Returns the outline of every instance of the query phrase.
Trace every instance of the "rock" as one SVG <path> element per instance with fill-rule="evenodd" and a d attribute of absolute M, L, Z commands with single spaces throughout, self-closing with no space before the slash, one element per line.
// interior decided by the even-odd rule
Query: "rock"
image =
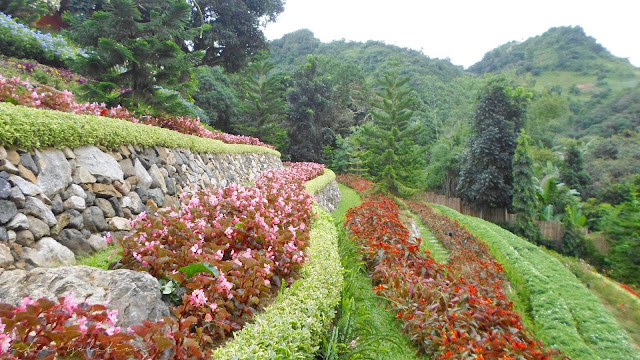
<path fill-rule="evenodd" d="M 20 156 L 20 162 L 26 169 L 30 170 L 33 174 L 38 175 L 40 168 L 37 166 L 32 157 L 29 153 L 21 153 Z"/>
<path fill-rule="evenodd" d="M 71 214 L 67 213 L 63 213 L 56 216 L 57 222 L 55 226 L 50 229 L 51 234 L 56 235 L 58 235 L 66 226 L 70 224 L 72 218 L 73 218 Z"/>
<path fill-rule="evenodd" d="M 86 197 L 85 202 L 87 206 L 93 206 L 95 202 L 96 198 L 96 197 L 93 192 L 89 191 L 87 191 L 86 193 L 85 191 Z"/>
<path fill-rule="evenodd" d="M 167 188 L 164 179 L 164 177 L 157 166 L 157 165 L 153 164 L 149 169 L 149 173 L 152 179 L 152 183 L 150 187 L 155 188 L 159 187 L 165 193 L 167 192 Z"/>
<path fill-rule="evenodd" d="M 14 261 L 14 259 L 9 248 L 9 247 L 4 244 L 0 243 L 0 268 L 8 267 L 9 266 L 13 265 Z"/>
<path fill-rule="evenodd" d="M 80 230 L 84 228 L 84 219 L 81 213 L 80 213 L 76 210 L 68 210 L 68 211 L 64 213 L 69 213 L 72 217 L 69 223 L 69 227 L 74 228 Z"/>
<path fill-rule="evenodd" d="M 67 159 L 74 159 L 76 158 L 75 155 L 72 150 L 68 147 L 64 147 L 62 150 L 63 153 Z"/>
<path fill-rule="evenodd" d="M 170 314 L 169 308 L 161 299 L 161 288 L 159 282 L 148 273 L 122 269 L 109 271 L 86 266 L 73 266 L 53 269 L 34 269 L 30 271 L 18 270 L 6 271 L 0 275 L 0 301 L 16 305 L 20 304 L 23 297 L 27 295 L 33 299 L 44 297 L 55 299 L 73 293 L 75 298 L 85 300 L 91 304 L 101 304 L 108 303 L 108 309 L 118 309 L 118 320 L 117 325 L 123 328 L 140 323 L 144 320 L 155 322 Z"/>
<path fill-rule="evenodd" d="M 18 175 L 23 178 L 35 184 L 37 184 L 37 179 L 35 175 L 28 169 L 21 164 L 19 164 L 18 167 Z"/>
<path fill-rule="evenodd" d="M 113 197 L 122 197 L 123 195 L 119 192 L 117 191 L 113 185 L 107 184 L 106 184 L 97 183 L 89 185 L 90 192 L 91 191 L 97 196 L 106 198 Z"/>
<path fill-rule="evenodd" d="M 147 201 L 149 197 L 149 189 L 145 187 L 137 187 L 135 191 L 139 196 L 141 200 L 143 203 Z"/>
<path fill-rule="evenodd" d="M 7 229 L 4 227 L 0 227 L 0 242 L 8 242 L 9 240 L 9 235 Z"/>
<path fill-rule="evenodd" d="M 86 169 L 81 167 L 76 167 L 73 173 L 73 174 L 72 178 L 74 183 L 79 184 L 89 184 L 96 183 L 97 179 Z"/>
<path fill-rule="evenodd" d="M 72 209 L 80 211 L 84 210 L 86 207 L 85 201 L 83 198 L 74 195 L 67 199 L 63 204 L 64 209 L 67 210 Z"/>
<path fill-rule="evenodd" d="M 148 191 L 149 199 L 151 199 L 158 205 L 156 206 L 162 207 L 164 204 L 164 197 L 165 193 L 160 189 L 156 188 L 157 189 L 152 189 Z"/>
<path fill-rule="evenodd" d="M 106 218 L 110 218 L 116 216 L 115 210 L 114 209 L 112 205 L 108 200 L 101 198 L 97 198 L 95 201 L 95 205 L 101 210 Z"/>
<path fill-rule="evenodd" d="M 18 231 L 16 234 L 16 243 L 17 243 L 24 247 L 32 247 L 35 243 L 35 239 L 33 233 L 29 230 L 21 230 L 23 231 Z"/>
<path fill-rule="evenodd" d="M 105 237 L 99 235 L 93 234 L 92 235 L 91 234 L 87 240 L 87 241 L 94 250 L 95 252 L 100 251 L 106 249 L 108 246 L 108 244 L 105 238 Z"/>
<path fill-rule="evenodd" d="M 37 178 L 38 184 L 44 193 L 48 196 L 52 196 L 56 193 L 65 189 L 72 183 L 71 166 L 62 152 L 54 149 L 40 151 L 36 150 L 36 156 L 37 156 L 41 171 Z"/>
<path fill-rule="evenodd" d="M 17 208 L 15 204 L 11 201 L 5 200 L 0 200 L 0 224 L 4 224 L 10 221 L 17 213 Z"/>
<path fill-rule="evenodd" d="M 18 174 L 19 171 L 17 167 L 10 162 L 9 162 L 5 160 L 0 160 L 0 169 L 4 171 L 2 172 L 6 172 L 12 174 Z"/>
<path fill-rule="evenodd" d="M 170 208 L 177 209 L 179 204 L 175 198 L 168 195 L 165 195 L 164 207 L 166 208 L 168 207 Z"/>
<path fill-rule="evenodd" d="M 69 187 L 70 192 L 74 195 L 86 200 L 87 196 L 87 195 L 82 187 L 76 184 L 71 184 Z"/>
<path fill-rule="evenodd" d="M 119 201 L 118 198 L 114 197 L 108 199 L 109 202 L 112 206 L 115 213 L 115 216 L 119 216 L 121 217 L 124 215 Z"/>
<path fill-rule="evenodd" d="M 108 230 L 108 224 L 105 219 L 103 212 L 96 206 L 86 208 L 83 213 L 84 223 L 84 228 L 94 233 L 97 233 Z"/>
<path fill-rule="evenodd" d="M 29 226 L 28 217 L 21 213 L 17 213 L 8 224 L 7 226 L 9 229 L 16 230 L 23 230 L 28 228 Z"/>
<path fill-rule="evenodd" d="M 135 217 L 130 209 L 126 208 L 124 208 L 122 209 L 123 217 L 130 219 L 134 218 Z"/>
<path fill-rule="evenodd" d="M 113 184 L 114 188 L 119 192 L 122 194 L 126 194 L 130 192 L 132 187 L 128 186 L 129 183 L 125 181 L 122 183 L 119 181 L 115 181 Z"/>
<path fill-rule="evenodd" d="M 57 215 L 64 211 L 64 207 L 63 202 L 60 195 L 56 194 L 53 199 L 51 205 L 51 209 L 53 213 Z"/>
<path fill-rule="evenodd" d="M 7 234 L 8 232 L 9 242 L 15 242 L 16 238 L 17 240 L 17 235 L 15 231 L 11 230 L 9 230 L 8 229 Z"/>
<path fill-rule="evenodd" d="M 130 222 L 129 219 L 124 218 L 120 217 L 113 217 L 109 222 L 109 230 L 112 231 L 128 231 L 132 230 L 132 227 Z"/>
<path fill-rule="evenodd" d="M 10 197 L 11 193 L 11 184 L 9 184 L 9 182 L 4 179 L 0 178 L 0 199 L 7 199 Z"/>
<path fill-rule="evenodd" d="M 123 177 L 123 173 L 117 161 L 111 156 L 103 152 L 94 146 L 86 146 L 75 149 L 74 153 L 78 162 L 78 166 L 87 169 L 90 174 L 96 177 L 102 177 L 108 179 L 110 183 L 117 180 L 124 181 Z"/>
<path fill-rule="evenodd" d="M 86 239 L 82 232 L 76 229 L 65 229 L 60 231 L 58 241 L 60 243 L 69 249 L 77 256 L 83 256 L 88 255 L 94 252 L 94 250 Z"/>
<path fill-rule="evenodd" d="M 66 266 L 75 264 L 75 257 L 72 251 L 67 248 L 50 237 L 45 237 L 36 242 L 35 248 L 24 247 L 22 250 L 21 258 L 31 265 L 37 267 L 51 267 Z"/>
<path fill-rule="evenodd" d="M 7 155 L 7 152 L 4 146 L 0 146 L 0 159 L 6 159 Z"/>
<path fill-rule="evenodd" d="M 26 215 L 32 215 L 44 221 L 50 227 L 56 225 L 57 221 L 52 211 L 40 200 L 31 196 L 26 199 L 24 211 Z"/>
<path fill-rule="evenodd" d="M 158 210 L 158 206 L 154 200 L 152 199 L 148 199 L 146 203 L 147 208 L 149 208 L 150 212 L 153 213 L 157 212 Z"/>
<path fill-rule="evenodd" d="M 24 207 L 26 198 L 25 197 L 21 190 L 16 186 L 16 187 L 11 188 L 9 199 L 14 202 L 17 206 L 17 207 L 22 208 Z"/>
<path fill-rule="evenodd" d="M 31 231 L 35 240 L 39 239 L 46 236 L 50 236 L 50 227 L 45 223 L 39 219 L 28 215 L 28 218 L 29 231 Z"/>
<path fill-rule="evenodd" d="M 17 151 L 10 149 L 12 150 L 7 150 L 7 152 L 6 159 L 12 164 L 17 166 L 20 162 L 20 156 Z"/>
<path fill-rule="evenodd" d="M 11 182 L 18 187 L 23 194 L 27 196 L 36 196 L 42 193 L 42 189 L 38 186 L 18 176 L 12 175 L 10 178 Z"/>
<path fill-rule="evenodd" d="M 120 204 L 122 208 L 126 208 L 130 210 L 134 214 L 138 214 L 144 210 L 144 204 L 141 199 L 139 195 L 135 192 L 130 192 L 127 196 L 120 198 Z"/>
<path fill-rule="evenodd" d="M 165 182 L 167 190 L 166 193 L 167 194 L 172 196 L 175 195 L 176 191 L 176 189 L 175 180 L 168 177 L 165 177 Z"/>

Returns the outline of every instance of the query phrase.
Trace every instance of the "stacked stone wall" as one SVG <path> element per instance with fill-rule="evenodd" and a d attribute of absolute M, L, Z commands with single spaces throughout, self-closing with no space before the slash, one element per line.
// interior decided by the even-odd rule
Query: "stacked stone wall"
<path fill-rule="evenodd" d="M 103 249 L 107 246 L 104 235 L 111 231 L 117 238 L 131 229 L 130 221 L 143 211 L 152 212 L 164 207 L 175 206 L 181 193 L 202 189 L 210 186 L 219 187 L 250 182 L 263 171 L 283 166 L 276 155 L 255 153 L 235 154 L 194 153 L 187 149 L 170 149 L 159 147 L 122 146 L 115 152 L 93 146 L 85 146 L 77 149 L 42 149 L 30 151 L 0 147 L 0 271 L 15 269 L 29 270 L 36 267 L 54 267 L 75 264 L 77 258 Z"/>

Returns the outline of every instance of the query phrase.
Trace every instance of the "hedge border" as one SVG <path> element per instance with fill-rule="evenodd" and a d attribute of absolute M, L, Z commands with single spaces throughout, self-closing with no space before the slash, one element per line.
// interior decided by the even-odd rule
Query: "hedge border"
<path fill-rule="evenodd" d="M 227 144 L 217 140 L 179 133 L 168 129 L 135 123 L 124 120 L 90 115 L 82 115 L 50 110 L 35 109 L 3 102 L 0 106 L 0 145 L 7 147 L 16 147 L 28 150 L 36 148 L 54 147 L 59 149 L 64 147 L 75 148 L 87 145 L 98 145 L 113 150 L 122 145 L 159 146 L 170 148 L 187 148 L 195 152 L 214 153 L 259 153 L 270 154 L 280 157 L 280 152 L 262 146 L 238 144 Z"/>
<path fill-rule="evenodd" d="M 325 169 L 324 174 L 313 179 L 307 182 L 305 185 L 306 190 L 311 194 L 314 195 L 323 190 L 329 184 L 336 179 L 336 175 L 333 171 L 329 169 Z"/>
<path fill-rule="evenodd" d="M 214 352 L 214 359 L 312 359 L 316 356 L 322 337 L 328 329 L 335 315 L 335 310 L 340 298 L 343 281 L 343 271 L 338 250 L 338 238 L 337 231 L 330 215 L 316 204 L 314 206 L 315 219 L 310 231 L 309 262 L 302 270 L 302 277 L 290 287 L 282 290 L 274 303 L 255 317 L 255 321 L 234 334 L 234 338 Z"/>

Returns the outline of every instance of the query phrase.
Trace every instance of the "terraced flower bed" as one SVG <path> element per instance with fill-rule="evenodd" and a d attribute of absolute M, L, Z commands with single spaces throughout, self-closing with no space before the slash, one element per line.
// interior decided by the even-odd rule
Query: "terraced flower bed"
<path fill-rule="evenodd" d="M 523 325 L 519 316 L 512 308 L 512 304 L 504 293 L 502 266 L 490 256 L 486 247 L 461 227 L 453 227 L 454 223 L 444 216 L 440 217 L 440 228 L 433 229 L 438 237 L 440 231 L 452 232 L 451 241 L 459 244 L 460 252 L 452 255 L 448 265 L 437 263 L 431 256 L 420 253 L 419 244 L 412 244 L 409 240 L 409 234 L 398 218 L 399 208 L 390 198 L 382 196 L 368 198 L 361 206 L 351 209 L 347 215 L 347 225 L 350 232 L 363 247 L 363 254 L 369 265 L 373 278 L 379 285 L 375 288 L 378 294 L 391 300 L 393 309 L 404 323 L 404 330 L 409 338 L 417 344 L 422 352 L 443 359 L 463 359 L 467 358 L 484 359 L 548 359 L 556 353 L 544 349 L 543 345 Z"/>
<path fill-rule="evenodd" d="M 324 171 L 324 166 L 315 164 L 294 164 L 291 168 L 267 171 L 250 187 L 231 186 L 220 190 L 201 191 L 186 197 L 180 209 L 152 215 L 141 215 L 136 222 L 134 235 L 123 241 L 122 262 L 127 267 L 148 272 L 162 280 L 176 302 L 172 310 L 174 315 L 156 323 L 145 322 L 125 330 L 115 326 L 118 312 L 109 312 L 103 305 L 88 305 L 75 300 L 72 295 L 54 301 L 25 299 L 21 307 L 0 305 L 0 356 L 27 358 L 54 356 L 74 356 L 117 359 L 166 357 L 178 359 L 211 357 L 211 346 L 239 329 L 268 304 L 279 288 L 293 284 L 286 298 L 275 303 L 284 304 L 255 323 L 258 330 L 262 325 L 277 328 L 288 328 L 290 332 L 301 331 L 294 347 L 274 349 L 275 353 L 306 351 L 310 354 L 320 341 L 320 335 L 332 318 L 341 285 L 340 265 L 335 242 L 335 231 L 321 221 L 314 231 L 322 231 L 312 242 L 309 233 L 313 218 L 311 195 L 304 191 L 304 183 Z M 218 351 L 236 353 L 245 348 L 254 349 L 255 342 L 231 346 Z M 318 319 L 312 324 L 306 319 L 311 309 Z M 311 242 L 318 252 L 306 251 Z M 329 237 L 324 244 L 320 244 L 323 233 Z M 286 323 L 278 325 L 277 320 L 287 319 Z M 277 339 L 265 337 L 268 344 Z M 309 265 L 302 267 L 310 257 Z M 302 282 L 293 282 L 302 276 Z"/>
<path fill-rule="evenodd" d="M 566 353 L 574 359 L 637 359 L 637 355 L 629 345 L 629 338 L 620 328 L 611 315 L 594 295 L 589 292 L 564 265 L 536 246 L 496 225 L 477 218 L 466 216 L 444 206 L 432 205 L 458 224 L 462 225 L 488 245 L 491 252 L 504 266 L 512 285 L 516 288 L 520 300 L 524 303 L 534 324 L 536 334 L 548 344 Z M 443 216 L 431 213 L 427 216 L 427 223 L 437 228 Z"/>

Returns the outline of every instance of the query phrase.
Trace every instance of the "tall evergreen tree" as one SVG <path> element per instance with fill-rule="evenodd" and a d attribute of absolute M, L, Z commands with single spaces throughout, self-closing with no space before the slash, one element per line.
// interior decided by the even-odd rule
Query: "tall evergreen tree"
<path fill-rule="evenodd" d="M 364 164 L 368 168 L 370 176 L 386 190 L 399 195 L 408 195 L 423 186 L 422 171 L 424 163 L 422 149 L 415 144 L 414 138 L 420 134 L 420 129 L 412 125 L 411 121 L 416 104 L 415 99 L 412 95 L 413 89 L 408 86 L 409 78 L 401 76 L 393 70 L 386 73 L 379 81 L 382 89 L 378 94 L 380 98 L 371 111 L 373 121 L 364 125 L 360 143 L 366 151 L 363 155 Z"/>
<path fill-rule="evenodd" d="M 194 34 L 187 29 L 191 6 L 182 0 L 111 0 L 102 11 L 96 11 L 86 22 L 74 21 L 72 35 L 80 44 L 90 48 L 89 56 L 81 62 L 82 71 L 98 81 L 98 84 L 90 84 L 86 87 L 87 95 L 90 99 L 106 102 L 110 105 L 121 104 L 134 108 L 138 106 L 173 113 L 185 112 L 181 95 L 186 97 L 193 86 L 192 69 L 203 53 L 184 54 L 179 45 Z"/>
<path fill-rule="evenodd" d="M 529 138 L 522 129 L 515 152 L 513 162 L 513 201 L 512 206 L 516 216 L 516 233 L 535 243 L 541 239 L 541 235 L 540 230 L 536 222 L 538 204 L 533 181 L 535 176 L 533 170 L 534 162 L 529 151 Z"/>
<path fill-rule="evenodd" d="M 573 142 L 568 146 L 562 166 L 560 168 L 560 179 L 567 187 L 577 190 L 581 195 L 588 184 L 590 183 L 591 179 L 589 175 L 584 169 L 584 161 L 580 150 L 575 142 Z"/>
<path fill-rule="evenodd" d="M 240 96 L 241 102 L 239 108 L 241 115 L 240 120 L 235 126 L 241 133 L 257 137 L 264 142 L 275 146 L 281 151 L 287 150 L 288 142 L 285 126 L 286 112 L 285 90 L 280 76 L 268 76 L 274 66 L 268 59 L 268 53 L 263 52 L 258 54 L 246 69 L 240 85 Z"/>
<path fill-rule="evenodd" d="M 290 126 L 289 135 L 291 160 L 323 163 L 322 153 L 324 146 L 329 144 L 336 139 L 331 137 L 331 129 L 322 127 L 322 115 L 328 109 L 332 95 L 332 89 L 327 80 L 318 75 L 318 65 L 316 60 L 313 56 L 309 55 L 307 64 L 301 67 L 293 76 L 292 86 L 286 94 L 289 112 L 289 120 Z"/>
<path fill-rule="evenodd" d="M 474 119 L 475 134 L 470 138 L 461 169 L 459 183 L 457 188 L 465 203 L 470 204 L 480 209 L 487 208 L 509 208 L 512 203 L 513 169 L 512 162 L 516 144 L 517 135 L 523 125 L 522 118 L 524 107 L 521 102 L 528 96 L 521 88 L 515 90 L 505 85 L 503 79 L 492 79 L 481 93 L 478 101 Z"/>

